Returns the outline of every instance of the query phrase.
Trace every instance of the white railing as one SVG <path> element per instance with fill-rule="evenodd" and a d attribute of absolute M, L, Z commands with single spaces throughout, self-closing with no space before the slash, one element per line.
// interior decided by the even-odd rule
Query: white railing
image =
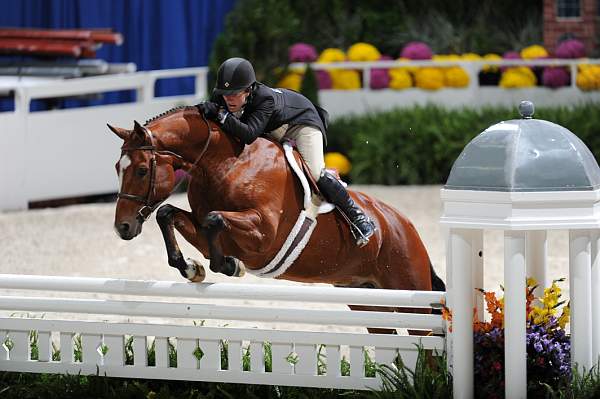
<path fill-rule="evenodd" d="M 119 141 L 106 127 L 106 123 L 131 128 L 134 119 L 142 121 L 177 105 L 191 105 L 203 99 L 207 93 L 206 67 L 151 71 L 63 80 L 0 81 L 0 92 L 14 92 L 15 102 L 14 111 L 0 113 L 0 185 L 2 189 L 0 196 L 0 210 L 23 209 L 31 202 L 61 198 L 110 193 L 117 192 L 117 180 L 112 166 L 118 157 Z M 35 99 L 60 98 L 134 89 L 137 93 L 135 101 L 128 103 L 35 112 L 30 112 L 31 101 Z M 158 79 L 195 77 L 195 91 L 190 95 L 155 97 L 155 84 Z"/>
<path fill-rule="evenodd" d="M 333 63 L 310 63 L 313 70 L 326 70 L 341 69 L 356 70 L 361 73 L 362 87 L 356 90 L 319 90 L 319 99 L 321 106 L 328 110 L 332 118 L 354 114 L 362 114 L 418 105 L 434 104 L 449 108 L 462 107 L 477 108 L 487 106 L 503 106 L 514 107 L 523 99 L 532 100 L 537 106 L 569 106 L 589 102 L 600 102 L 600 91 L 583 91 L 576 86 L 577 66 L 581 64 L 600 64 L 600 59 L 543 59 L 539 60 L 465 61 L 434 61 L 430 60 L 416 61 L 337 62 Z M 461 66 L 469 76 L 469 85 L 463 88 L 452 88 L 446 87 L 432 91 L 413 87 L 401 90 L 387 89 L 374 90 L 370 88 L 371 70 L 376 69 L 429 67 L 450 67 Z M 571 85 L 555 89 L 537 86 L 535 87 L 506 89 L 498 86 L 479 86 L 478 74 L 487 66 L 507 67 L 516 66 L 564 66 L 570 69 Z M 293 63 L 288 67 L 299 69 L 306 68 L 304 63 Z"/>
<path fill-rule="evenodd" d="M 440 336 L 407 336 L 360 333 L 277 330 L 262 328 L 212 327 L 184 325 L 174 320 L 168 324 L 128 323 L 51 319 L 47 313 L 43 319 L 11 317 L 0 317 L 0 359 L 0 370 L 28 372 L 77 373 L 137 378 L 169 379 L 356 389 L 379 388 L 381 383 L 379 376 L 367 375 L 365 371 L 365 352 L 378 364 L 392 364 L 398 355 L 410 368 L 415 366 L 418 345 L 442 353 L 446 341 Z M 441 302 L 446 294 L 442 292 L 429 292 L 325 287 L 248 285 L 242 284 L 198 284 L 89 278 L 11 275 L 1 274 L 0 290 L 13 294 L 0 296 L 0 309 L 12 312 L 46 312 L 74 317 L 72 313 L 90 315 L 121 315 L 185 319 L 248 320 L 264 323 L 281 322 L 337 327 L 344 326 L 429 329 L 441 334 L 445 329 L 440 315 L 275 307 L 239 306 L 199 303 L 208 299 L 238 299 L 264 301 L 321 302 L 343 305 L 347 304 L 428 308 Z M 24 296 L 19 294 L 22 290 L 49 291 L 58 296 L 66 292 L 82 292 L 102 295 L 102 299 L 94 299 Z M 161 301 L 108 299 L 106 295 L 158 297 Z M 30 336 L 37 336 L 38 359 L 31 359 Z M 194 303 L 164 302 L 174 298 L 194 299 Z M 344 362 L 350 367 L 349 375 L 342 375 L 341 369 Z M 150 347 L 154 352 L 155 364 L 149 365 Z M 250 368 L 243 369 L 244 356 L 249 356 Z M 266 364 L 271 364 L 271 371 L 265 371 Z M 60 359 L 56 359 L 56 350 L 60 350 Z"/>

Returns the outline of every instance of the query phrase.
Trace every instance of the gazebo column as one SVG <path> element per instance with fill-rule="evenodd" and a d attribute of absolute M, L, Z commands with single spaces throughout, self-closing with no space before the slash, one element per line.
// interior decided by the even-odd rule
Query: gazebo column
<path fill-rule="evenodd" d="M 527 252 L 526 263 L 527 277 L 532 277 L 537 281 L 538 287 L 534 292 L 534 296 L 538 298 L 543 296 L 544 288 L 550 287 L 547 275 L 547 234 L 546 230 L 536 230 L 534 231 L 527 231 L 526 238 L 526 254 Z"/>
<path fill-rule="evenodd" d="M 591 273 L 591 293 L 592 297 L 591 302 L 592 310 L 592 364 L 594 365 L 598 364 L 600 355 L 600 230 L 592 230 L 591 255 L 592 268 Z"/>
<path fill-rule="evenodd" d="M 484 278 L 483 245 L 483 230 L 471 230 L 470 233 L 471 237 L 472 263 L 472 283 L 473 289 L 471 290 L 473 297 L 473 302 L 476 312 L 477 319 L 480 321 L 484 321 L 484 312 L 485 308 L 483 295 L 475 289 L 484 289 Z"/>
<path fill-rule="evenodd" d="M 451 295 L 449 299 L 449 306 L 452 312 L 451 352 L 453 383 L 453 397 L 458 399 L 474 397 L 473 346 L 473 326 L 472 322 L 473 296 L 473 253 L 474 249 L 473 242 L 474 231 L 466 229 L 457 229 L 451 228 L 448 233 L 447 252 L 447 271 Z"/>
<path fill-rule="evenodd" d="M 591 230 L 570 230 L 569 235 L 569 263 L 571 310 L 571 359 L 573 367 L 578 366 L 580 371 L 585 370 L 590 370 L 592 366 L 592 321 L 591 284 L 592 276 L 591 253 Z"/>
<path fill-rule="evenodd" d="M 527 398 L 526 345 L 526 302 L 525 297 L 526 281 L 526 231 L 505 231 L 504 240 L 504 270 L 505 292 L 504 299 L 505 313 L 505 398 Z"/>

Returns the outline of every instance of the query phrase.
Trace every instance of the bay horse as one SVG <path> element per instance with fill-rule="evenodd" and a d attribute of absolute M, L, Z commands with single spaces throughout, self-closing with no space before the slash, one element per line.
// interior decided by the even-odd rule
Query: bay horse
<path fill-rule="evenodd" d="M 175 185 L 175 170 L 184 169 L 191 175 L 188 185 L 189 212 L 168 204 L 159 206 L 156 217 L 165 241 L 169 265 L 178 269 L 182 275 L 192 281 L 202 281 L 205 276 L 204 268 L 196 261 L 184 258 L 175 239 L 174 228 L 210 261 L 210 270 L 231 276 L 240 274 L 239 260 L 251 271 L 261 268 L 276 256 L 290 233 L 303 207 L 303 191 L 285 158 L 281 143 L 260 137 L 250 145 L 242 144 L 203 116 L 196 107 L 189 106 L 172 109 L 147 121 L 143 126 L 136 121 L 132 130 L 107 126 L 124 141 L 116 168 L 120 183 L 114 226 L 121 239 L 129 240 L 141 233 L 143 221 L 169 196 Z M 328 283 L 337 286 L 416 290 L 444 290 L 444 285 L 432 268 L 428 254 L 413 224 L 394 208 L 363 193 L 350 191 L 351 198 L 369 215 L 376 225 L 376 232 L 365 247 L 357 247 L 348 225 L 338 211 L 318 215 L 317 224 L 306 246 L 292 265 L 279 278 L 301 282 Z M 369 310 L 367 306 L 350 306 L 354 309 Z"/>

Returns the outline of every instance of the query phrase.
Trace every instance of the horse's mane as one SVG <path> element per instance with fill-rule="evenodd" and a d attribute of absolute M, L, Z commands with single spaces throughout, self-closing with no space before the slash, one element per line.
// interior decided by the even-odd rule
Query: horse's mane
<path fill-rule="evenodd" d="M 184 105 L 182 106 L 178 106 L 168 110 L 147 120 L 144 124 L 144 126 L 148 126 L 151 123 L 159 120 L 172 114 L 176 112 L 180 112 L 189 110 L 193 110 L 198 111 L 198 108 L 194 106 L 188 106 Z"/>

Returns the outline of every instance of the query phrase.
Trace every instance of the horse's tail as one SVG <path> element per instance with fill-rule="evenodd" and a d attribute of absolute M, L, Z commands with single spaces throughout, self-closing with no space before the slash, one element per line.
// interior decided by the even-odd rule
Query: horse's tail
<path fill-rule="evenodd" d="M 432 291 L 446 291 L 446 287 L 444 282 L 443 281 L 436 273 L 430 262 L 430 270 L 432 287 Z M 432 308 L 432 314 L 442 314 L 441 309 L 434 308 L 433 310 Z"/>

